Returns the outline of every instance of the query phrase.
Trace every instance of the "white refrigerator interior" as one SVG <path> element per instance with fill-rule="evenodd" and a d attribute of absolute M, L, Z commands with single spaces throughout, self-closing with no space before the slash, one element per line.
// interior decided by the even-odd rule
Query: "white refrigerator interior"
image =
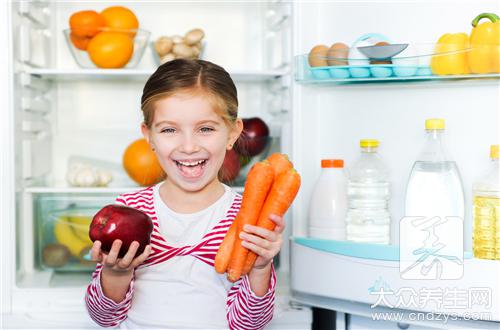
<path fill-rule="evenodd" d="M 472 251 L 471 184 L 487 165 L 489 146 L 500 141 L 499 79 L 445 79 L 375 83 L 339 83 L 304 84 L 294 80 L 294 56 L 308 53 L 314 45 L 343 42 L 349 45 L 365 33 L 380 33 L 397 42 L 435 43 L 440 35 L 450 32 L 469 32 L 471 19 L 481 12 L 498 12 L 498 4 L 491 1 L 384 1 L 354 1 L 142 2 L 138 1 L 116 2 L 47 1 L 27 2 L 8 1 L 0 3 L 0 44 L 10 51 L 0 53 L 0 170 L 0 211 L 2 263 L 1 272 L 1 313 L 5 327 L 70 328 L 97 327 L 86 314 L 83 297 L 91 275 L 87 272 L 62 272 L 40 267 L 40 234 L 48 214 L 59 208 L 105 205 L 120 193 L 139 188 L 126 176 L 121 165 L 122 152 L 134 140 L 140 137 L 140 98 L 145 81 L 158 65 L 150 44 L 137 68 L 113 70 L 79 68 L 70 52 L 62 31 L 68 27 L 68 18 L 74 12 L 86 9 L 101 10 L 112 4 L 124 4 L 135 12 L 143 29 L 151 32 L 150 42 L 162 35 L 181 35 L 195 27 L 203 28 L 206 33 L 203 58 L 221 65 L 230 72 L 237 85 L 240 117 L 262 117 L 269 125 L 278 150 L 289 154 L 302 178 L 301 189 L 287 217 L 287 234 L 291 239 L 285 243 L 279 259 L 279 286 L 275 316 L 270 329 L 310 329 L 312 321 L 310 306 L 326 308 L 353 315 L 349 320 L 337 321 L 338 327 L 347 329 L 392 328 L 410 326 L 420 329 L 431 328 L 498 329 L 500 315 L 495 311 L 496 322 L 458 320 L 447 324 L 426 321 L 377 323 L 370 320 L 375 297 L 368 295 L 368 288 L 378 281 L 394 288 L 409 286 L 420 288 L 434 284 L 407 282 L 400 278 L 396 251 L 399 243 L 399 222 L 404 213 L 405 189 L 412 165 L 424 142 L 424 121 L 428 118 L 445 118 L 447 149 L 458 165 L 465 190 L 464 251 Z M 389 167 L 392 195 L 389 207 L 392 219 L 391 242 L 395 248 L 379 249 L 388 256 L 386 260 L 371 259 L 361 254 L 347 256 L 336 253 L 320 242 L 307 240 L 308 209 L 313 186 L 320 173 L 320 160 L 324 158 L 342 158 L 348 168 L 359 153 L 359 139 L 372 138 L 380 141 L 379 153 Z M 490 286 L 494 306 L 500 311 L 500 263 L 469 258 L 464 260 L 464 277 L 460 280 L 435 284 L 442 287 Z M 107 188 L 74 188 L 65 183 L 68 166 L 73 159 L 89 159 L 112 170 L 115 178 Z M 375 310 L 390 311 L 387 306 Z"/>
<path fill-rule="evenodd" d="M 86 287 L 90 280 L 90 272 L 78 271 L 79 264 L 69 272 L 54 271 L 40 264 L 40 250 L 46 224 L 51 221 L 49 215 L 61 208 L 85 208 L 106 205 L 121 193 L 140 189 L 125 173 L 121 164 L 122 152 L 134 140 L 141 137 L 140 126 L 142 119 L 140 100 L 144 83 L 159 64 L 153 50 L 152 42 L 162 35 L 181 35 L 194 28 L 202 28 L 205 32 L 203 58 L 222 65 L 231 75 L 238 87 L 239 117 L 260 117 L 269 125 L 275 149 L 289 152 L 290 131 L 291 35 L 291 4 L 275 2 L 259 2 L 237 3 L 226 1 L 202 4 L 194 2 L 115 2 L 45 1 L 29 2 L 7 1 L 0 4 L 1 44 L 10 51 L 2 55 L 2 75 L 0 79 L 2 90 L 2 178 L 1 189 L 2 221 L 2 316 L 5 327 L 70 328 L 98 327 L 88 318 L 83 299 Z M 124 5 L 132 10 L 139 19 L 141 29 L 151 32 L 150 41 L 138 66 L 119 70 L 85 69 L 78 66 L 71 54 L 63 34 L 72 13 L 82 10 L 101 10 L 112 5 Z M 276 302 L 276 311 L 270 329 L 309 329 L 312 321 L 311 308 L 290 304 L 287 255 L 284 251 L 279 272 L 279 286 Z M 76 160 L 89 160 L 112 171 L 114 179 L 107 188 L 77 188 L 67 185 L 66 176 L 70 163 Z M 235 186 L 240 193 L 244 187 Z"/>

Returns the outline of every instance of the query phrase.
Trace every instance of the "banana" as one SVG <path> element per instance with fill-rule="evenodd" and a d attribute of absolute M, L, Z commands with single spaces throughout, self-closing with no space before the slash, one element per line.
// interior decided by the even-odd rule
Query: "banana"
<path fill-rule="evenodd" d="M 73 231 L 77 237 L 84 241 L 90 241 L 89 236 L 89 228 L 92 221 L 92 217 L 88 216 L 77 215 L 75 216 L 67 216 L 67 218 L 71 223 L 71 227 Z"/>
<path fill-rule="evenodd" d="M 59 243 L 66 246 L 74 257 L 80 259 L 80 253 L 83 249 L 88 248 L 92 246 L 92 242 L 88 236 L 84 239 L 78 236 L 72 227 L 72 223 L 68 221 L 67 217 L 62 216 L 58 218 L 55 222 L 54 227 L 54 234 L 56 238 Z"/>

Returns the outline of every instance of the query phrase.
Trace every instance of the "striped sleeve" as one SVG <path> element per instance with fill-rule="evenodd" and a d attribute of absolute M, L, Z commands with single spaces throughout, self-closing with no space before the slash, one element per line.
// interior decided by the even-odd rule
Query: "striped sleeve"
<path fill-rule="evenodd" d="M 117 303 L 104 295 L 101 285 L 101 280 L 102 264 L 97 264 L 96 269 L 92 275 L 92 280 L 87 289 L 85 297 L 85 301 L 88 312 L 91 318 L 99 325 L 103 327 L 112 327 L 116 326 L 123 321 L 127 317 L 127 313 L 131 306 L 134 282 L 134 277 L 133 277 L 123 302 Z"/>
<path fill-rule="evenodd" d="M 273 316 L 274 308 L 276 280 L 276 274 L 273 265 L 272 267 L 270 285 L 267 293 L 261 297 L 257 296 L 251 289 L 247 274 L 232 286 L 229 292 L 226 306 L 228 323 L 231 330 L 244 330 L 249 329 L 256 330 L 263 329 L 271 320 Z"/>
<path fill-rule="evenodd" d="M 114 327 L 120 324 L 127 317 L 127 313 L 131 306 L 132 296 L 133 295 L 134 277 L 132 279 L 125 297 L 123 301 L 117 303 L 104 295 L 101 285 L 101 280 L 102 264 L 97 263 L 95 270 L 92 275 L 92 279 L 87 289 L 85 297 L 85 302 L 87 310 L 90 316 L 96 323 L 102 327 Z M 123 205 L 127 205 L 127 204 L 121 195 L 116 199 L 115 203 Z"/>

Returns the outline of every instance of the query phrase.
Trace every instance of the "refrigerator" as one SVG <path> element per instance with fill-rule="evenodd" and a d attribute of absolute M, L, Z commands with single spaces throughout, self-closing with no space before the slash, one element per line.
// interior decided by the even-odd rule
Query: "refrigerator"
<path fill-rule="evenodd" d="M 426 282 L 401 280 L 398 267 L 399 221 L 404 215 L 404 194 L 411 167 L 423 143 L 423 123 L 426 118 L 446 118 L 447 147 L 459 166 L 465 191 L 464 252 L 472 249 L 471 190 L 472 182 L 486 165 L 489 145 L 499 143 L 499 75 L 483 75 L 373 79 L 315 79 L 306 62 L 308 53 L 314 45 L 341 42 L 351 45 L 357 38 L 368 33 L 382 34 L 395 41 L 418 45 L 433 44 L 444 32 L 469 32 L 471 19 L 481 12 L 498 12 L 498 5 L 490 1 L 272 1 L 222 1 L 206 2 L 176 1 L 8 1 L 0 5 L 0 42 L 6 50 L 0 56 L 0 100 L 1 168 L 0 197 L 2 263 L 1 272 L 1 305 L 2 325 L 7 328 L 97 328 L 86 313 L 83 298 L 90 276 L 89 267 L 78 256 L 72 256 L 73 262 L 59 270 L 44 266 L 43 243 L 54 233 L 54 220 L 67 210 L 92 211 L 113 201 L 117 195 L 140 188 L 125 174 L 121 161 L 123 152 L 130 143 L 141 136 L 140 96 L 145 82 L 159 64 L 152 42 L 161 36 L 182 35 L 194 27 L 205 30 L 202 58 L 221 65 L 230 73 L 238 88 L 239 117 L 261 117 L 269 125 L 273 149 L 288 154 L 302 177 L 302 187 L 286 217 L 285 243 L 277 261 L 278 286 L 275 315 L 268 329 L 309 329 L 313 326 L 312 307 L 330 310 L 331 326 L 341 329 L 428 329 L 433 328 L 496 329 L 500 328 L 500 263 L 464 257 L 464 276 L 459 280 Z M 379 252 L 393 257 L 384 259 L 369 257 L 350 245 L 348 253 L 340 252 L 336 243 L 308 238 L 308 210 L 311 194 L 320 172 L 320 160 L 324 158 L 343 158 L 348 168 L 359 154 L 358 141 L 363 138 L 376 138 L 381 142 L 380 153 L 390 168 L 391 194 L 391 244 Z M 79 10 L 101 10 L 112 5 L 123 5 L 134 11 L 142 29 L 151 33 L 138 66 L 120 69 L 82 68 L 76 63 L 64 34 L 70 15 Z M 373 312 L 395 311 L 384 303 L 372 308 L 376 301 L 368 288 L 386 285 L 392 288 L 489 288 L 491 306 L 453 310 L 456 319 L 444 323 L 434 319 L 372 321 Z M 88 163 L 111 172 L 114 178 L 107 187 L 81 188 L 67 184 L 68 169 L 77 162 Z M 416 312 L 446 314 L 444 309 L 414 307 L 398 309 L 405 316 Z M 486 312 L 482 319 L 465 320 L 467 312 Z M 241 182 L 233 187 L 242 193 Z"/>

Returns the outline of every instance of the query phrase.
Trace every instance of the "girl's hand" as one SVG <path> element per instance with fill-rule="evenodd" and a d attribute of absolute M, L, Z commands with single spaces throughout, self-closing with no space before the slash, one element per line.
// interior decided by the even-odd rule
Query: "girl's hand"
<path fill-rule="evenodd" d="M 124 257 L 122 258 L 117 258 L 122 244 L 121 240 L 116 239 L 113 243 L 108 255 L 101 250 L 101 241 L 96 240 L 93 245 L 91 251 L 92 260 L 103 264 L 103 270 L 105 270 L 109 273 L 115 275 L 131 274 L 135 268 L 144 262 L 152 251 L 150 245 L 146 246 L 144 252 L 135 258 L 134 257 L 139 246 L 138 241 L 133 241 Z"/>
<path fill-rule="evenodd" d="M 257 226 L 250 225 L 246 225 L 240 235 L 242 242 L 242 246 L 252 251 L 258 255 L 254 265 L 254 269 L 262 269 L 270 265 L 274 257 L 277 255 L 281 248 L 282 244 L 282 234 L 285 228 L 285 223 L 284 218 L 271 213 L 269 219 L 276 223 L 275 231 L 271 231 Z"/>

